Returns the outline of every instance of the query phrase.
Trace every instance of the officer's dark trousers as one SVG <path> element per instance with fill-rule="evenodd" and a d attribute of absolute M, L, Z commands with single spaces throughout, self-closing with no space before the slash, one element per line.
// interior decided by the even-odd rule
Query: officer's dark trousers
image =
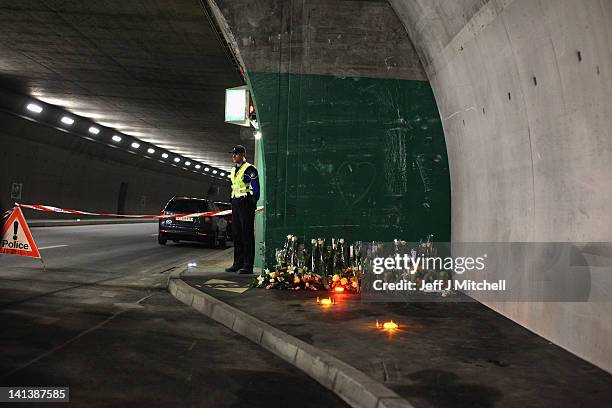
<path fill-rule="evenodd" d="M 252 270 L 254 262 L 255 250 L 254 221 L 256 207 L 251 196 L 246 197 L 232 199 L 232 231 L 234 247 L 234 261 L 233 266 L 237 268 L 242 268 Z"/>

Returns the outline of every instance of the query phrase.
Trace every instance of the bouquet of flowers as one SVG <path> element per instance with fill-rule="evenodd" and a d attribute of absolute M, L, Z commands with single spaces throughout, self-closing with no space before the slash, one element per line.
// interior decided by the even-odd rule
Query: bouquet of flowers
<path fill-rule="evenodd" d="M 319 290 L 323 289 L 359 293 L 362 272 L 361 257 L 361 242 L 347 246 L 344 239 L 331 239 L 332 246 L 325 246 L 325 239 L 319 238 L 310 240 L 312 248 L 310 252 L 299 241 L 297 235 L 288 235 L 283 248 L 276 251 L 276 258 L 277 264 L 274 271 L 267 269 L 259 276 L 254 278 L 252 286 L 266 289 L 305 290 Z"/>
<path fill-rule="evenodd" d="M 357 273 L 353 271 L 353 269 L 349 267 L 342 273 L 338 274 L 334 274 L 331 278 L 331 283 L 330 288 L 335 292 L 349 292 L 360 293 L 360 284 L 361 272 Z"/>
<path fill-rule="evenodd" d="M 266 268 L 260 276 L 254 278 L 252 286 L 261 288 L 272 289 L 299 290 L 319 290 L 324 289 L 323 278 L 319 275 L 310 271 L 292 266 L 287 268 L 282 268 L 273 272 Z"/>

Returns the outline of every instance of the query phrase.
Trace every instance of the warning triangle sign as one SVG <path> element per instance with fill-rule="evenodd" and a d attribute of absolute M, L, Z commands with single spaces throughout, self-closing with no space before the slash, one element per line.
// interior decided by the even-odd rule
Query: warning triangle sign
<path fill-rule="evenodd" d="M 0 242 L 0 253 L 12 254 L 29 257 L 40 258 L 40 254 L 20 208 L 17 206 L 6 220 L 2 229 L 2 234 Z"/>

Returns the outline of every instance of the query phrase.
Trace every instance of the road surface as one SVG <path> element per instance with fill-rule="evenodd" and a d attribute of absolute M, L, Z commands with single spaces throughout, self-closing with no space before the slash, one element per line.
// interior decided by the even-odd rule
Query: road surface
<path fill-rule="evenodd" d="M 123 406 L 164 407 L 271 407 L 275 406 L 308 407 L 345 406 L 336 396 L 287 363 L 177 301 L 167 293 L 165 286 L 170 268 L 206 256 L 218 255 L 219 251 L 197 244 L 169 244 L 164 247 L 157 244 L 155 224 L 120 224 L 68 227 L 48 227 L 31 229 L 46 266 L 44 270 L 40 261 L 9 255 L 0 255 L 0 320 L 1 328 L 0 386 L 70 386 L 71 406 L 96 407 Z"/>

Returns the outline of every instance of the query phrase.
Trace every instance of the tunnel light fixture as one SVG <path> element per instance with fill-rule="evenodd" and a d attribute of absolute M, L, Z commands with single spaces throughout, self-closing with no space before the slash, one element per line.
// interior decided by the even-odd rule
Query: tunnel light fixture
<path fill-rule="evenodd" d="M 231 178 L 231 174 L 227 174 L 227 177 L 230 178 Z"/>
<path fill-rule="evenodd" d="M 39 105 L 34 103 L 29 103 L 26 108 L 30 111 L 34 113 L 41 113 L 43 110 L 42 106 Z"/>
<path fill-rule="evenodd" d="M 260 140 L 262 136 L 261 132 L 260 131 L 256 131 L 254 134 L 255 141 L 256 140 Z"/>
<path fill-rule="evenodd" d="M 38 114 L 44 110 L 43 106 L 37 103 L 31 102 L 26 105 L 26 109 L 31 112 Z M 60 117 L 60 122 L 68 126 L 74 125 L 75 121 L 74 117 L 68 115 L 64 115 Z M 88 133 L 92 135 L 98 135 L 103 131 L 100 127 L 92 125 L 88 127 Z M 195 169 L 199 170 L 202 169 L 203 165 L 194 163 L 191 161 L 187 160 L 183 163 L 187 167 L 194 165 Z M 123 138 L 120 134 L 114 134 L 111 138 L 112 142 L 119 143 L 123 141 Z M 142 146 L 140 142 L 134 141 L 129 145 L 134 149 L 138 149 Z M 220 172 L 215 169 L 211 169 L 210 167 L 204 167 L 204 172 L 211 172 L 216 175 Z M 156 152 L 156 148 L 148 146 L 147 151 L 148 154 L 152 155 Z M 174 157 L 172 162 L 179 164 L 183 160 L 179 157 Z M 161 158 L 167 159 L 171 156 L 165 152 L 161 154 Z M 230 176 L 229 174 L 223 172 L 219 173 L 221 177 Z M 255 134 L 261 134 L 258 130 Z"/>
<path fill-rule="evenodd" d="M 67 116 L 64 116 L 61 118 L 61 122 L 69 126 L 72 126 L 70 125 L 74 124 L 74 119 L 71 117 Z"/>
<path fill-rule="evenodd" d="M 225 175 L 225 173 L 221 172 L 220 175 L 222 177 L 226 176 Z"/>

